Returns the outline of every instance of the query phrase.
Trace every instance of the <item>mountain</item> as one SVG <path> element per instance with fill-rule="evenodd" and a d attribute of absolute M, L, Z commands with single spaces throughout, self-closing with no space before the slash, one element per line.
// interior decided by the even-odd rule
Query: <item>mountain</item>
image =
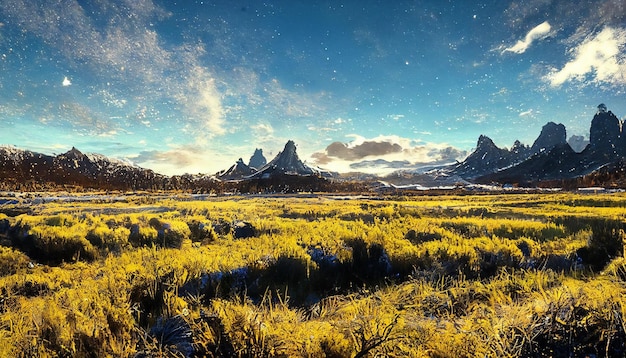
<path fill-rule="evenodd" d="M 240 180 L 251 175 L 257 171 L 255 169 L 247 165 L 243 162 L 242 158 L 239 158 L 238 161 L 227 170 L 217 173 L 216 177 L 221 180 Z"/>
<path fill-rule="evenodd" d="M 626 136 L 622 136 L 622 122 L 612 112 L 607 110 L 605 104 L 598 105 L 598 111 L 592 120 L 590 131 L 590 143 L 588 149 L 595 155 L 605 156 L 607 158 L 615 158 L 624 154 L 626 147 L 625 142 Z"/>
<path fill-rule="evenodd" d="M 277 156 L 268 163 L 259 169 L 259 171 L 252 175 L 251 178 L 259 178 L 264 179 L 272 177 L 287 175 L 293 175 L 308 176 L 318 174 L 320 173 L 311 167 L 303 163 L 299 158 L 296 151 L 296 144 L 291 140 L 289 140 L 282 151 L 277 154 Z"/>
<path fill-rule="evenodd" d="M 196 193 L 245 192 L 249 193 L 271 192 L 329 191 L 338 189 L 347 177 L 306 165 L 299 159 L 295 143 L 289 139 L 282 151 L 268 163 L 257 169 L 244 163 L 241 157 L 232 167 L 214 175 L 184 175 L 168 177 L 124 161 L 111 159 L 99 154 L 85 154 L 75 148 L 58 155 L 47 155 L 9 146 L 0 146 L 0 190 L 24 191 L 61 189 L 68 190 L 92 189 L 107 190 L 184 190 Z M 383 180 L 397 186 L 409 186 L 417 184 L 425 186 L 463 186 L 469 183 L 490 184 L 547 185 L 572 186 L 587 183 L 598 185 L 626 185 L 626 130 L 624 123 L 602 104 L 591 121 L 589 143 L 583 147 L 584 137 L 570 138 L 570 142 L 579 142 L 579 146 L 576 151 L 567 143 L 565 126 L 551 122 L 544 125 L 538 137 L 530 147 L 516 141 L 510 149 L 497 147 L 489 137 L 482 135 L 478 138 L 476 149 L 463 161 L 455 164 L 394 173 Z M 261 149 L 257 149 L 249 162 L 259 165 L 264 159 Z M 372 163 L 393 166 L 405 166 L 406 162 L 385 162 L 380 159 Z M 351 176 L 361 180 L 374 180 L 358 174 Z M 337 178 L 331 182 L 324 178 Z"/>
<path fill-rule="evenodd" d="M 331 190 L 330 183 L 321 176 L 331 175 L 306 165 L 298 158 L 294 141 L 289 141 L 282 152 L 258 171 L 245 164 L 241 158 L 227 170 L 213 175 L 193 175 L 187 174 L 168 177 L 121 160 L 111 159 L 99 154 L 85 154 L 75 148 L 58 155 L 47 155 L 8 146 L 0 146 L 0 190 L 13 191 L 74 190 L 94 189 L 101 190 L 184 190 L 199 194 L 208 193 L 237 192 L 278 192 L 327 191 Z"/>
<path fill-rule="evenodd" d="M 27 187 L 74 186 L 88 188 L 130 190 L 143 189 L 161 189 L 167 186 L 167 177 L 122 161 L 113 160 L 97 154 L 84 154 L 74 147 L 66 153 L 55 156 L 46 155 L 3 145 L 0 149 L 0 178 L 5 186 Z"/>
<path fill-rule="evenodd" d="M 452 174 L 467 179 L 471 179 L 485 175 L 496 171 L 499 169 L 510 166 L 521 161 L 527 157 L 529 153 L 529 149 L 517 140 L 511 150 L 498 148 L 490 138 L 482 134 L 478 140 L 476 148 L 464 161 L 455 165 L 451 170 Z"/>
<path fill-rule="evenodd" d="M 602 104 L 598 106 L 598 111 L 592 120 L 590 130 L 590 142 L 582 152 L 575 152 L 565 140 L 565 133 L 564 128 L 556 128 L 551 123 L 550 136 L 546 135 L 546 143 L 559 143 L 551 149 L 540 150 L 521 163 L 473 178 L 476 182 L 485 183 L 515 183 L 523 185 L 535 185 L 541 182 L 570 181 L 577 178 L 592 177 L 611 177 L 605 172 L 610 168 L 623 168 L 624 156 L 626 152 L 626 141 L 622 132 L 623 124 L 612 112 L 606 110 L 606 106 Z M 602 171 L 602 176 L 593 174 Z"/>
<path fill-rule="evenodd" d="M 515 183 L 525 186 L 532 185 L 537 182 L 547 180 L 555 180 L 568 177 L 572 177 L 584 175 L 589 172 L 589 166 L 585 164 L 580 155 L 574 151 L 568 144 L 560 144 L 548 151 L 543 151 L 516 165 L 491 173 L 475 178 L 475 182 L 480 183 L 491 183 L 496 182 L 504 184 L 507 183 Z"/>
<path fill-rule="evenodd" d="M 254 153 L 250 158 L 248 166 L 252 168 L 258 169 L 263 167 L 263 166 L 267 164 L 267 161 L 263 154 L 263 153 L 262 149 L 257 148 Z"/>
<path fill-rule="evenodd" d="M 567 143 L 566 140 L 566 127 L 562 124 L 557 124 L 553 122 L 549 122 L 543 126 L 540 134 L 531 147 L 529 151 L 533 154 L 542 153 L 540 152 L 549 151 L 553 148 Z"/>
<path fill-rule="evenodd" d="M 590 142 L 584 138 L 586 137 L 577 135 L 572 135 L 567 141 L 571 148 L 575 151 L 580 153 L 581 152 L 586 148 L 589 143 Z"/>

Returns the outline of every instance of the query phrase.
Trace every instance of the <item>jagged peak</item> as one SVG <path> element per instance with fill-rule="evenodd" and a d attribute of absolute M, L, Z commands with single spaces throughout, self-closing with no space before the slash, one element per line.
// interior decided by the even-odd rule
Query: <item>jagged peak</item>
<path fill-rule="evenodd" d="M 106 156 L 102 154 L 96 153 L 85 153 L 85 156 L 91 161 L 95 163 L 99 162 L 104 163 L 112 164 L 113 165 L 126 167 L 133 168 L 141 168 L 137 164 L 127 159 L 115 158 Z"/>
<path fill-rule="evenodd" d="M 73 146 L 70 150 L 63 154 L 61 155 L 68 158 L 72 158 L 79 159 L 86 158 L 86 156 L 80 151 L 75 147 Z"/>
<path fill-rule="evenodd" d="M 296 151 L 296 145 L 294 141 L 289 139 L 285 145 L 283 152 L 288 153 L 295 153 Z"/>
<path fill-rule="evenodd" d="M 481 134 L 478 139 L 477 144 L 477 150 L 478 148 L 489 147 L 496 147 L 495 143 L 493 141 L 490 137 Z"/>
<path fill-rule="evenodd" d="M 299 158 L 296 149 L 296 145 L 293 140 L 289 140 L 285 145 L 283 151 L 279 152 L 277 156 L 259 170 L 258 175 L 269 175 L 269 173 L 284 173 L 306 175 L 314 174 L 316 171 L 312 168 L 302 162 Z"/>
<path fill-rule="evenodd" d="M 522 148 L 527 148 L 527 146 L 522 143 L 518 140 L 515 140 L 513 146 L 511 148 L 512 151 L 515 150 Z"/>
<path fill-rule="evenodd" d="M 254 153 L 250 158 L 248 165 L 251 167 L 256 168 L 260 168 L 267 164 L 267 161 L 263 153 L 262 149 L 258 148 L 256 148 Z"/>

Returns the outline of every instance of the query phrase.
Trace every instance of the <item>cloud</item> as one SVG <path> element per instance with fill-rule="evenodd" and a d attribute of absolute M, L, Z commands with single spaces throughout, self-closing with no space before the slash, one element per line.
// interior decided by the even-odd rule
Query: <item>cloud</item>
<path fill-rule="evenodd" d="M 263 90 L 267 98 L 267 102 L 284 115 L 291 117 L 311 117 L 322 112 L 323 108 L 319 104 L 321 99 L 327 95 L 323 92 L 317 93 L 301 93 L 285 89 L 277 79 L 273 79 L 265 84 Z"/>
<path fill-rule="evenodd" d="M 352 160 L 361 159 L 370 156 L 380 156 L 392 153 L 397 153 L 402 151 L 402 147 L 396 143 L 381 141 L 363 141 L 365 142 L 352 146 L 350 146 L 344 143 L 338 142 L 332 142 L 326 149 L 326 155 L 346 160 Z"/>
<path fill-rule="evenodd" d="M 552 86 L 558 87 L 569 81 L 589 82 L 597 85 L 602 83 L 612 85 L 626 85 L 626 29 L 619 28 L 606 27 L 597 33 L 592 33 L 570 50 L 571 60 L 564 65 L 561 69 L 554 69 L 543 78 Z"/>
<path fill-rule="evenodd" d="M 175 145 L 163 150 L 149 150 L 140 152 L 138 155 L 131 156 L 127 159 L 143 167 L 149 168 L 158 173 L 169 175 L 179 175 L 185 173 L 189 173 L 194 174 L 198 173 L 211 174 L 220 170 L 215 168 L 227 168 L 233 164 L 233 159 L 219 153 L 213 153 L 207 156 L 207 149 L 193 145 Z M 239 150 L 234 148 L 233 153 Z M 227 151 L 229 155 L 231 151 Z"/>
<path fill-rule="evenodd" d="M 394 136 L 380 136 L 368 139 L 357 135 L 350 135 L 353 139 L 350 143 L 333 142 L 322 151 L 314 153 L 310 156 L 312 164 L 331 170 L 341 172 L 348 172 L 356 170 L 363 172 L 382 175 L 387 174 L 399 169 L 414 169 L 429 165 L 444 164 L 460 160 L 466 156 L 466 152 L 445 144 L 429 143 L 418 142 L 411 139 Z"/>
<path fill-rule="evenodd" d="M 353 163 L 350 164 L 350 168 L 357 170 L 363 169 L 367 170 L 372 168 L 372 167 L 388 169 L 403 169 L 408 167 L 412 164 L 407 160 L 401 161 L 387 161 L 383 159 L 377 159 L 375 160 L 369 160 Z"/>
<path fill-rule="evenodd" d="M 274 135 L 275 131 L 273 127 L 270 123 L 265 122 L 261 122 L 250 126 L 252 133 L 253 142 L 257 145 L 273 144 L 277 140 Z"/>
<path fill-rule="evenodd" d="M 516 44 L 503 50 L 502 53 L 511 52 L 518 54 L 522 54 L 531 46 L 534 41 L 539 40 L 546 38 L 549 34 L 551 30 L 551 25 L 546 21 L 536 26 L 528 32 L 523 40 L 519 40 Z"/>
<path fill-rule="evenodd" d="M 177 97 L 178 101 L 184 104 L 187 112 L 209 131 L 201 136 L 205 138 L 211 138 L 217 135 L 222 135 L 226 133 L 224 115 L 224 110 L 222 105 L 221 96 L 216 86 L 214 78 L 202 67 L 195 66 L 190 69 L 186 84 L 186 89 Z"/>
<path fill-rule="evenodd" d="M 195 121 L 201 131 L 206 130 L 210 136 L 226 134 L 222 99 L 215 78 L 209 70 L 201 65 L 201 59 L 205 52 L 202 45 L 184 44 L 180 47 L 168 47 L 164 40 L 154 28 L 152 24 L 172 15 L 150 0 L 107 0 L 84 4 L 71 0 L 52 3 L 22 0 L 15 0 L 10 3 L 0 2 L 0 11 L 12 18 L 21 29 L 39 38 L 66 59 L 67 65 L 78 69 L 81 74 L 89 70 L 99 78 L 105 89 L 94 88 L 96 93 L 106 91 L 110 88 L 124 88 L 127 93 L 139 102 L 152 101 L 169 102 L 186 114 L 188 120 Z M 71 84 L 69 80 L 63 82 L 64 87 Z"/>
<path fill-rule="evenodd" d="M 530 117 L 534 118 L 537 115 L 541 114 L 541 112 L 533 109 L 530 109 L 525 111 L 519 112 L 518 116 L 521 117 Z"/>

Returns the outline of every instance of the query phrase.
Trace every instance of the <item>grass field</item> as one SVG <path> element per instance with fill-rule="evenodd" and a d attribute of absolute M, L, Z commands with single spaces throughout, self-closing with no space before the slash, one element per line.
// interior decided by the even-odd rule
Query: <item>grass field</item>
<path fill-rule="evenodd" d="M 210 197 L 135 195 L 11 199 L 0 207 L 0 295 L 0 357 L 191 357 L 196 356 L 283 357 L 580 357 L 624 356 L 626 352 L 626 262 L 624 258 L 626 195 L 553 193 L 384 197 L 295 196 L 283 197 Z"/>

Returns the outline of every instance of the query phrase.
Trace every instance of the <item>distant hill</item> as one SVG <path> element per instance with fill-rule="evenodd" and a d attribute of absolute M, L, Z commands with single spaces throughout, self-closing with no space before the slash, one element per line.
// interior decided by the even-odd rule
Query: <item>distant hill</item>
<path fill-rule="evenodd" d="M 0 178 L 4 186 L 16 186 L 25 190 L 31 188 L 51 186 L 73 186 L 87 188 L 126 190 L 151 189 L 162 189 L 167 186 L 168 177 L 123 161 L 114 160 L 98 154 L 84 154 L 75 148 L 65 153 L 56 156 L 52 156 L 2 145 L 0 149 Z"/>
<path fill-rule="evenodd" d="M 258 170 L 245 164 L 241 158 L 230 168 L 214 175 L 177 175 L 169 177 L 121 160 L 111 159 L 99 154 L 84 154 L 75 147 L 65 153 L 53 156 L 7 146 L 0 146 L 0 190 L 14 191 L 65 190 L 73 191 L 90 189 L 105 190 L 182 190 L 201 193 L 240 192 L 288 192 L 307 190 L 330 190 L 329 183 L 321 177 L 324 172 L 306 165 L 297 156 L 295 143 L 288 140 L 284 150 Z"/>

